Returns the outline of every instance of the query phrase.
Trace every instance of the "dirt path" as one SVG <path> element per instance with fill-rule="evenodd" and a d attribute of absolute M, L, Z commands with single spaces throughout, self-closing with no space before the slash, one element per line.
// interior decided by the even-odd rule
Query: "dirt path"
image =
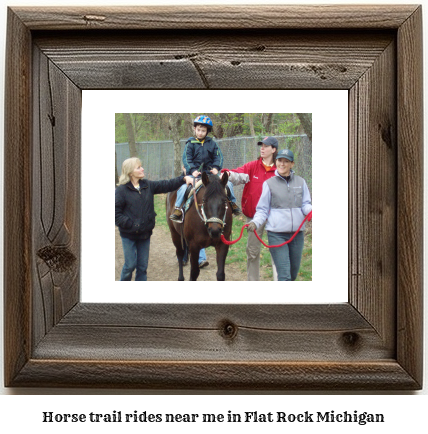
<path fill-rule="evenodd" d="M 156 226 L 151 237 L 151 244 L 148 271 L 148 280 L 153 281 L 177 281 L 178 277 L 178 265 L 173 244 L 169 232 L 166 232 L 162 227 Z M 217 268 L 214 248 L 210 248 L 206 250 L 209 265 L 201 269 L 198 280 L 207 281 L 216 281 L 216 274 Z M 118 229 L 115 226 L 116 236 L 115 242 L 116 246 L 116 265 L 115 280 L 120 280 L 120 275 L 124 262 L 122 244 Z M 228 264 L 226 267 L 226 280 L 243 281 L 247 280 L 246 272 L 241 272 L 236 264 Z M 190 262 L 184 269 L 185 280 L 189 280 L 190 270 Z"/>

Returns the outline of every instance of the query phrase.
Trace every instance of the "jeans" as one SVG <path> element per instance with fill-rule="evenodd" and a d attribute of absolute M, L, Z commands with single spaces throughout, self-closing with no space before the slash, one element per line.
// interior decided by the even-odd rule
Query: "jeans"
<path fill-rule="evenodd" d="M 125 261 L 121 274 L 120 281 L 131 281 L 133 271 L 136 269 L 135 281 L 147 281 L 147 270 L 149 257 L 150 243 L 150 237 L 144 240 L 134 240 L 122 237 L 122 242 Z"/>
<path fill-rule="evenodd" d="M 187 188 L 187 184 L 184 184 L 178 189 L 177 194 L 175 205 L 176 208 L 179 208 L 182 204 L 184 199 L 184 195 Z M 230 198 L 229 198 L 231 202 L 236 203 L 236 198 L 234 194 L 233 187 L 233 185 L 229 180 L 227 184 L 230 190 Z M 195 178 L 191 175 L 188 175 L 192 178 Z"/>
<path fill-rule="evenodd" d="M 205 251 L 205 249 L 201 249 L 199 253 L 198 263 L 199 265 L 204 261 L 207 259 Z M 184 255 L 183 262 L 187 262 L 188 258 L 188 254 L 189 254 L 187 246 L 186 245 Z"/>
<path fill-rule="evenodd" d="M 281 247 L 269 249 L 276 266 L 278 274 L 278 281 L 294 281 L 297 277 L 300 266 L 304 243 L 304 231 L 300 231 L 291 242 Z M 293 235 L 293 233 L 278 233 L 270 231 L 267 231 L 268 237 L 268 245 L 278 245 L 290 239 Z"/>
<path fill-rule="evenodd" d="M 199 254 L 198 263 L 201 264 L 201 262 L 206 260 L 207 259 L 206 256 L 205 249 L 201 249 Z"/>
<path fill-rule="evenodd" d="M 227 185 L 229 188 L 230 192 L 230 196 L 229 198 L 232 203 L 236 203 L 236 198 L 234 194 L 233 185 L 230 180 L 229 182 L 228 180 Z"/>

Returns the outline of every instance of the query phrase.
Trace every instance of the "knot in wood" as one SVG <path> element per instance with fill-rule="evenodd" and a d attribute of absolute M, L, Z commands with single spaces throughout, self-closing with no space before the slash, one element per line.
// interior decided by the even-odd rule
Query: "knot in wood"
<path fill-rule="evenodd" d="M 60 246 L 45 246 L 37 251 L 37 255 L 45 262 L 51 271 L 64 272 L 70 269 L 76 260 L 75 256 L 68 248 Z"/>
<path fill-rule="evenodd" d="M 380 132 L 382 140 L 390 150 L 393 148 L 393 141 L 392 134 L 393 136 L 392 130 L 392 126 L 388 121 L 385 125 L 380 124 L 379 123 L 378 128 Z"/>
<path fill-rule="evenodd" d="M 228 320 L 224 320 L 220 323 L 219 327 L 220 333 L 225 339 L 232 339 L 236 336 L 238 331 L 238 327 L 235 324 Z"/>
<path fill-rule="evenodd" d="M 354 350 L 358 349 L 361 343 L 361 340 L 360 335 L 354 332 L 346 332 L 342 334 L 341 339 L 342 343 L 345 347 L 346 349 L 350 350 Z"/>

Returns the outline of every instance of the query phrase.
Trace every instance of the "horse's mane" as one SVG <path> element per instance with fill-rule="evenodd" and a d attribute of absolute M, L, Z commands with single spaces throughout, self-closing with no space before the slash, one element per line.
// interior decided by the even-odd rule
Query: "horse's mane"
<path fill-rule="evenodd" d="M 204 199 L 208 199 L 212 196 L 217 195 L 225 196 L 225 191 L 223 186 L 219 177 L 215 175 L 209 175 L 209 183 L 205 188 Z"/>

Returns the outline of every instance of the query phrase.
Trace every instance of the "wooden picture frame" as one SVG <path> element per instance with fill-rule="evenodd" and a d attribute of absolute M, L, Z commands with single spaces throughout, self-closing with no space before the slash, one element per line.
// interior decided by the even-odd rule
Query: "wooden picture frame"
<path fill-rule="evenodd" d="M 423 129 L 422 110 L 422 6 L 407 5 L 305 6 L 122 7 L 8 8 L 5 141 L 5 278 L 5 385 L 9 387 L 76 387 L 217 389 L 346 390 L 414 390 L 422 388 Z M 348 89 L 349 95 L 349 303 L 326 305 L 257 305 L 87 304 L 79 302 L 80 208 L 80 147 L 81 93 L 83 89 Z"/>

